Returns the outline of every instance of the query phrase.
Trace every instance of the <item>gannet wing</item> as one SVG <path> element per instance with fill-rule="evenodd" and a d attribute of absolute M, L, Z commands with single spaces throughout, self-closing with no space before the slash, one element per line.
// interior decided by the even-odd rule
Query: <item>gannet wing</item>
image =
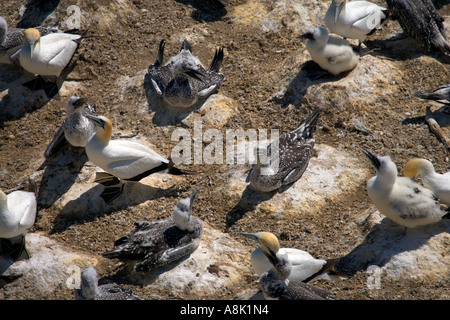
<path fill-rule="evenodd" d="M 67 142 L 64 135 L 64 129 L 62 124 L 57 130 L 53 138 L 47 147 L 44 153 L 44 158 L 48 159 L 59 149 L 60 149 L 63 144 Z"/>

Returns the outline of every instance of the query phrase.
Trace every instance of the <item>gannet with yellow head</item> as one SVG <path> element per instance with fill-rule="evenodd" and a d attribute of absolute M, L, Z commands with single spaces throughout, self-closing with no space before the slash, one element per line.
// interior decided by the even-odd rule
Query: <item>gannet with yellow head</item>
<path fill-rule="evenodd" d="M 424 186 L 432 191 L 436 196 L 440 202 L 450 206 L 450 171 L 446 173 L 442 174 L 437 173 L 432 162 L 428 160 L 420 158 L 416 158 L 408 161 L 405 166 L 404 171 L 404 175 L 409 178 L 420 177 L 422 182 Z"/>
<path fill-rule="evenodd" d="M 279 240 L 272 232 L 258 232 L 256 233 L 239 233 L 242 235 L 256 241 L 258 244 L 258 248 L 253 251 L 251 255 L 251 261 L 252 267 L 258 276 L 260 276 L 270 268 L 271 264 L 266 255 L 269 253 L 268 248 L 274 252 L 286 255 L 292 265 L 292 269 L 288 279 L 291 280 L 307 282 L 320 279 L 337 280 L 343 280 L 345 277 L 339 274 L 333 270 L 334 265 L 338 262 L 338 259 L 331 259 L 327 260 L 321 259 L 315 259 L 312 255 L 305 251 L 293 248 L 280 248 Z"/>
<path fill-rule="evenodd" d="M 96 126 L 96 131 L 88 140 L 86 144 L 86 152 L 90 161 L 108 173 L 108 176 L 102 176 L 97 182 L 103 183 L 107 186 L 111 185 L 111 180 L 121 184 L 119 187 L 113 187 L 105 189 L 106 193 L 102 196 L 107 202 L 111 201 L 121 193 L 123 188 L 123 184 L 117 180 L 126 181 L 138 181 L 147 176 L 153 173 L 165 171 L 172 174 L 184 174 L 181 170 L 175 168 L 173 162 L 143 144 L 131 141 L 111 140 L 112 130 L 112 123 L 107 117 L 86 114 L 86 117 L 90 119 Z M 112 194 L 108 195 L 109 191 Z"/>
<path fill-rule="evenodd" d="M 376 175 L 368 180 L 367 185 L 367 191 L 369 196 L 378 210 L 384 215 L 393 221 L 400 225 L 410 228 L 432 224 L 440 221 L 447 213 L 444 207 L 440 205 L 438 199 L 433 192 L 408 178 L 404 177 L 398 177 L 398 172 L 396 164 L 391 160 L 389 156 L 378 156 L 363 148 L 363 153 L 367 156 L 374 166 L 376 170 Z"/>

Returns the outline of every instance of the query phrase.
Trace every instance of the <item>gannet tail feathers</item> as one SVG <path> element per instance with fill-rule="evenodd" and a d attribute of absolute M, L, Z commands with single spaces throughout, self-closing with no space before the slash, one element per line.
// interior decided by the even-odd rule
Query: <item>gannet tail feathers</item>
<path fill-rule="evenodd" d="M 222 47 L 217 50 L 216 49 L 215 55 L 211 64 L 209 67 L 209 71 L 218 72 L 219 72 L 223 59 L 224 55 L 223 49 Z"/>
<path fill-rule="evenodd" d="M 159 67 L 163 66 L 164 60 L 164 55 L 165 41 L 163 38 L 160 42 L 157 59 L 153 65 L 155 67 Z"/>
<path fill-rule="evenodd" d="M 317 278 L 329 279 L 330 280 L 339 281 L 347 279 L 348 277 L 338 272 L 334 269 L 335 265 L 339 262 L 340 258 L 336 258 L 334 259 L 328 259 L 321 269 L 304 280 L 302 281 L 305 283 Z"/>
<path fill-rule="evenodd" d="M 296 130 L 297 131 L 301 132 L 304 139 L 306 139 L 313 138 L 314 132 L 315 132 L 318 119 L 321 110 L 318 107 L 311 115 L 302 121 L 302 122 Z"/>

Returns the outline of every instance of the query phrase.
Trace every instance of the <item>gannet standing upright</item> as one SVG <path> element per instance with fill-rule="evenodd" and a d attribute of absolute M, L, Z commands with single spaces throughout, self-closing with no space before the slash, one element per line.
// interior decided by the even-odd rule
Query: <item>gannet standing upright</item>
<path fill-rule="evenodd" d="M 87 99 L 73 96 L 68 101 L 66 111 L 67 116 L 55 134 L 54 137 L 48 146 L 44 154 L 46 158 L 51 157 L 54 152 L 63 141 L 66 140 L 73 146 L 78 147 L 85 147 L 88 139 L 96 132 L 96 126 L 91 120 L 86 117 L 86 115 L 97 115 L 96 108 L 98 107 L 94 104 L 85 106 Z"/>
<path fill-rule="evenodd" d="M 278 253 L 272 250 L 270 246 L 263 242 L 259 244 L 262 251 L 271 263 L 270 269 L 262 274 L 259 280 L 260 286 L 266 300 L 335 300 L 335 296 L 326 290 L 324 289 L 315 287 L 301 281 L 291 280 L 289 278 L 292 269 L 292 265 L 286 254 Z"/>
<path fill-rule="evenodd" d="M 307 282 L 319 279 L 338 280 L 344 279 L 331 269 L 338 261 L 338 259 L 325 260 L 321 259 L 316 259 L 307 252 L 302 250 L 291 248 L 281 248 L 277 238 L 272 232 L 258 232 L 256 233 L 239 233 L 242 235 L 256 241 L 258 244 L 258 248 L 253 251 L 251 255 L 251 261 L 252 267 L 258 276 L 260 276 L 270 268 L 271 264 L 270 262 L 264 253 L 262 247 L 266 246 L 276 253 L 286 255 L 292 265 L 291 273 L 288 278 L 290 280 Z"/>
<path fill-rule="evenodd" d="M 450 106 L 450 83 L 443 85 L 431 91 L 422 91 L 416 92 L 416 96 L 421 98 L 423 99 L 434 100 L 434 101 L 442 103 L 448 106 Z"/>
<path fill-rule="evenodd" d="M 446 173 L 442 174 L 437 173 L 432 162 L 425 159 L 418 158 L 410 160 L 406 164 L 404 170 L 404 175 L 409 178 L 420 177 L 422 182 L 424 186 L 432 191 L 436 196 L 440 202 L 450 206 L 450 171 Z"/>
<path fill-rule="evenodd" d="M 277 142 L 273 142 L 263 150 L 257 147 L 257 163 L 254 164 L 248 178 L 251 187 L 256 190 L 263 192 L 270 192 L 278 189 L 283 186 L 291 184 L 297 181 L 302 176 L 308 165 L 313 152 L 315 142 L 314 138 L 314 134 L 320 110 L 316 109 L 312 114 L 302 121 L 300 125 L 294 130 L 290 132 L 282 134 Z M 269 163 L 262 163 L 260 160 L 264 152 L 270 159 Z M 271 150 L 278 148 L 278 150 Z"/>
<path fill-rule="evenodd" d="M 444 25 L 444 20 L 434 6 L 431 0 L 386 0 L 389 8 L 395 10 L 395 15 L 401 27 L 417 44 L 424 51 L 429 52 L 435 49 L 448 56 L 450 56 L 450 44 L 447 40 Z"/>
<path fill-rule="evenodd" d="M 363 153 L 367 156 L 374 166 L 376 170 L 376 175 L 368 180 L 367 185 L 368 194 L 376 207 L 381 213 L 393 221 L 405 227 L 412 228 L 439 222 L 446 213 L 445 208 L 441 206 L 437 198 L 432 191 L 426 188 L 406 177 L 398 177 L 398 172 L 395 163 L 391 160 L 389 156 L 379 157 L 367 150 L 363 149 Z"/>
<path fill-rule="evenodd" d="M 29 255 L 25 245 L 25 237 L 28 229 L 32 227 L 34 224 L 36 216 L 37 206 L 36 196 L 34 192 L 29 192 L 17 190 L 12 192 L 7 195 L 2 191 L 0 189 L 0 255 L 9 255 L 14 259 L 19 258 L 24 251 L 28 258 Z M 20 236 L 20 242 L 17 246 L 16 242 Z M 11 245 L 6 245 L 8 241 Z"/>
<path fill-rule="evenodd" d="M 12 28 L 8 29 L 8 26 L 6 20 L 0 16 L 0 63 L 20 65 L 19 60 L 19 52 L 23 44 L 24 34 L 26 29 L 20 28 Z M 37 28 L 42 36 L 46 35 L 50 33 L 55 33 L 60 31 L 57 27 L 37 27 Z"/>
<path fill-rule="evenodd" d="M 184 40 L 179 53 L 171 58 L 165 65 L 164 62 L 164 49 L 165 41 L 161 40 L 159 48 L 158 56 L 154 64 L 150 65 L 148 69 L 148 73 L 152 85 L 157 95 L 161 97 L 170 106 L 182 108 L 188 108 L 196 104 L 199 100 L 204 99 L 220 87 L 224 77 L 220 70 L 223 59 L 223 48 L 216 50 L 214 57 L 208 69 L 206 69 L 198 58 L 193 55 L 190 43 L 186 40 Z"/>
<path fill-rule="evenodd" d="M 142 300 L 132 292 L 131 289 L 120 286 L 114 283 L 110 283 L 99 285 L 98 282 L 98 274 L 96 270 L 92 265 L 82 270 L 81 277 L 81 283 L 80 288 L 75 290 L 75 299 L 78 300 Z"/>
<path fill-rule="evenodd" d="M 173 216 L 169 218 L 153 222 L 143 221 L 136 224 L 136 228 L 127 235 L 115 241 L 115 249 L 101 254 L 107 258 L 112 259 L 116 258 L 124 260 L 139 260 L 134 267 L 135 272 L 148 271 L 178 262 L 195 251 L 199 245 L 203 232 L 203 224 L 201 220 L 192 216 L 192 209 L 194 201 L 200 189 L 196 188 L 189 197 L 183 199 L 175 206 Z"/>
<path fill-rule="evenodd" d="M 107 172 L 107 175 L 98 175 L 102 177 L 96 181 L 104 184 L 106 188 L 102 195 L 106 202 L 111 201 L 123 192 L 123 182 L 128 181 L 138 181 L 151 174 L 165 171 L 172 174 L 178 175 L 183 173 L 180 169 L 176 168 L 172 162 L 145 145 L 131 141 L 111 140 L 112 130 L 112 123 L 107 117 L 86 114 L 86 117 L 90 119 L 96 126 L 96 132 L 88 140 L 85 147 L 87 155 L 90 161 Z M 119 187 L 111 187 L 111 183 L 120 183 Z"/>
<path fill-rule="evenodd" d="M 367 1 L 332 0 L 332 1 L 325 15 L 325 24 L 329 31 L 345 38 L 355 39 L 359 39 L 359 47 L 364 42 L 368 35 L 369 35 L 376 31 L 388 16 L 387 9 L 377 5 L 377 4 Z"/>
<path fill-rule="evenodd" d="M 359 56 L 354 51 L 350 44 L 344 39 L 340 39 L 329 36 L 328 32 L 325 28 L 317 27 L 315 28 L 310 28 L 307 33 L 300 37 L 308 39 L 306 42 L 306 47 L 311 56 L 312 60 L 318 64 L 323 69 L 335 75 L 352 70 L 355 68 L 359 60 Z"/>

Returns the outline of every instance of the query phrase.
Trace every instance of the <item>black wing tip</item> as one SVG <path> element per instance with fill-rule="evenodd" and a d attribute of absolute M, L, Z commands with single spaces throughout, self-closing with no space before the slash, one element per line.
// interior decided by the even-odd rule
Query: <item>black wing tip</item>
<path fill-rule="evenodd" d="M 221 64 L 222 64 L 224 56 L 224 48 L 222 47 L 218 48 L 220 49 L 216 49 L 214 57 L 209 68 L 209 71 L 219 72 Z"/>

